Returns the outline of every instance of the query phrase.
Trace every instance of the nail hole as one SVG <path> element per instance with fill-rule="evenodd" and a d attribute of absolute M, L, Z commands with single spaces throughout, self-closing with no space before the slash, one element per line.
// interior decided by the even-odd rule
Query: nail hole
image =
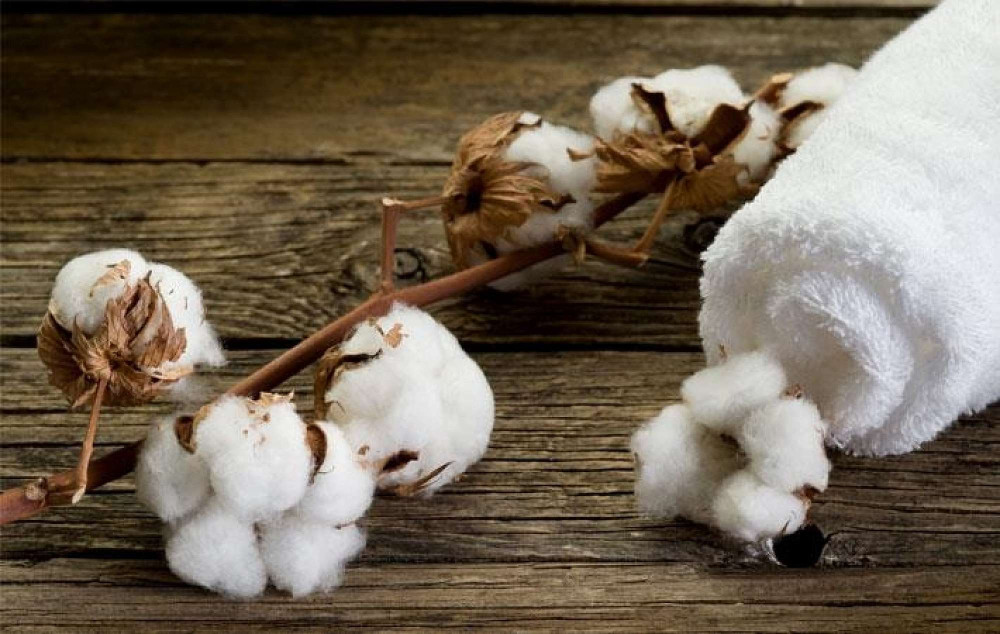
<path fill-rule="evenodd" d="M 774 554 L 779 563 L 790 568 L 807 568 L 815 566 L 819 561 L 826 545 L 829 540 L 818 526 L 810 523 L 791 534 L 776 539 L 773 544 Z"/>

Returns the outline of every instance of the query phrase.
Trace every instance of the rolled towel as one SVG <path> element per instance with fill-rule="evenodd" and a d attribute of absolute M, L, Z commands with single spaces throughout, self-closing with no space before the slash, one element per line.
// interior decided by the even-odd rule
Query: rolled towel
<path fill-rule="evenodd" d="M 705 256 L 700 330 L 710 365 L 720 361 L 720 345 L 730 354 L 759 350 L 777 359 L 790 381 L 801 384 L 829 424 L 827 443 L 857 454 L 880 455 L 906 452 L 930 439 L 962 413 L 980 409 L 1000 396 L 1000 79 L 1000 3 L 992 0 L 946 0 L 875 54 L 808 141 L 779 167 L 774 178 L 726 224 Z"/>

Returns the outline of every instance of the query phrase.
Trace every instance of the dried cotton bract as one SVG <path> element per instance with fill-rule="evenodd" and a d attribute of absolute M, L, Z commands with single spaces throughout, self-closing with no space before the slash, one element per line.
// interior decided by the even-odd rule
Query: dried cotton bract
<path fill-rule="evenodd" d="M 575 230 L 585 231 L 591 229 L 593 206 L 590 195 L 594 179 L 594 161 L 570 161 L 570 153 L 588 153 L 593 147 L 593 138 L 568 128 L 551 124 L 529 112 L 509 112 L 492 117 L 464 135 L 459 142 L 456 157 L 442 194 L 446 201 L 442 207 L 446 233 L 454 262 L 460 268 L 512 251 L 555 240 L 560 226 Z"/>
<path fill-rule="evenodd" d="M 222 349 L 214 332 L 206 320 L 199 290 L 185 275 L 163 264 L 149 263 L 135 251 L 113 249 L 79 256 L 66 264 L 56 277 L 48 312 L 39 331 L 39 355 L 49 370 L 50 382 L 64 392 L 74 407 L 91 401 L 101 380 L 108 381 L 105 403 L 123 405 L 145 402 L 191 373 L 197 364 L 220 365 L 224 362 Z"/>
<path fill-rule="evenodd" d="M 365 535 L 354 523 L 365 513 L 371 502 L 375 486 L 373 470 L 357 457 L 338 429 L 329 424 L 306 425 L 295 411 L 291 398 L 266 394 L 257 400 L 227 396 L 201 409 L 197 415 L 156 421 L 150 428 L 137 465 L 137 492 L 139 499 L 168 524 L 166 552 L 169 565 L 179 577 L 231 597 L 246 598 L 262 593 L 269 578 L 276 587 L 300 595 L 337 586 L 345 565 L 363 549 Z"/>
<path fill-rule="evenodd" d="M 717 366 L 704 369 L 685 381 L 680 391 L 685 403 L 668 407 L 634 434 L 632 444 L 637 466 L 636 493 L 640 509 L 653 516 L 668 517 L 680 516 L 710 525 L 741 541 L 758 542 L 796 531 L 804 524 L 812 497 L 826 488 L 830 466 L 823 447 L 827 428 L 814 404 L 803 398 L 796 386 L 789 387 L 782 368 L 765 352 L 751 352 L 730 357 Z"/>
<path fill-rule="evenodd" d="M 462 349 L 455 337 L 432 317 L 417 309 L 397 303 L 386 316 L 362 324 L 339 346 L 330 350 L 321 361 L 316 377 L 316 416 L 336 423 L 357 454 L 380 468 L 378 487 L 401 494 L 430 493 L 462 473 L 485 453 L 493 426 L 494 406 L 492 391 L 480 368 Z"/>

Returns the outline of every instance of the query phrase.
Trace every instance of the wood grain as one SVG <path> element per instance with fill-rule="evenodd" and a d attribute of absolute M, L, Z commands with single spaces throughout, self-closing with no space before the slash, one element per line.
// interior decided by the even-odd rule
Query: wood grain
<path fill-rule="evenodd" d="M 335 595 L 294 602 L 273 594 L 252 603 L 219 602 L 215 597 L 189 587 L 180 587 L 156 563 L 55 560 L 27 568 L 6 564 L 1 573 L 10 579 L 0 617 L 25 629 L 68 625 L 81 629 L 149 627 L 158 623 L 175 630 L 238 628 L 242 631 L 357 626 L 380 628 L 400 626 L 429 629 L 481 627 L 499 629 L 666 631 L 871 631 L 875 630 L 955 632 L 986 631 L 1000 624 L 1000 608 L 995 590 L 1000 578 L 1000 568 L 993 566 L 949 568 L 927 571 L 901 569 L 820 571 L 712 572 L 683 564 L 610 566 L 594 564 L 360 566 L 349 570 L 346 584 Z"/>
<path fill-rule="evenodd" d="M 696 525 L 639 518 L 632 499 L 633 467 L 628 441 L 636 426 L 676 398 L 680 381 L 703 364 L 700 354 L 644 352 L 577 352 L 521 353 L 476 353 L 496 392 L 498 420 L 489 452 L 462 480 L 430 500 L 379 499 L 368 521 L 372 537 L 365 562 L 520 561 L 681 561 L 723 567 L 738 565 L 745 557 Z M 829 567 L 1000 564 L 1000 454 L 1000 429 L 988 422 L 998 416 L 995 410 L 985 416 L 969 418 L 917 453 L 877 460 L 837 456 L 832 485 L 814 507 L 813 517 L 834 536 L 825 559 Z M 131 483 L 123 480 L 106 493 L 91 495 L 77 508 L 59 509 L 4 529 L 3 547 L 7 556 L 35 560 L 57 557 L 92 557 L 97 550 L 147 557 L 160 546 L 160 524 L 133 500 Z M 12 482 L 71 463 L 85 416 L 66 413 L 62 401 L 47 388 L 32 350 L 4 350 L 4 430 L 0 455 L 2 474 Z M 140 437 L 144 426 L 166 406 L 153 405 L 107 413 L 99 444 L 112 446 Z M 232 366 L 207 380 L 209 389 L 220 389 L 273 353 L 260 351 L 235 353 Z M 311 395 L 308 375 L 289 382 L 303 411 L 310 409 Z"/>
<path fill-rule="evenodd" d="M 586 128 L 588 99 L 599 85 L 622 75 L 657 73 L 668 68 L 717 63 L 727 66 L 749 88 L 775 72 L 834 61 L 857 64 L 909 22 L 909 18 L 791 18 L 611 15 L 505 15 L 421 17 L 418 29 L 407 15 L 275 18 L 267 16 L 5 16 L 3 61 L 3 154 L 8 157 L 167 160 L 337 160 L 361 156 L 413 161 L 448 161 L 460 132 L 493 113 L 528 108 L 556 121 Z"/>
<path fill-rule="evenodd" d="M 152 259 L 165 261 L 188 273 L 203 290 L 210 319 L 225 338 L 301 338 L 359 303 L 376 287 L 379 226 L 375 200 L 388 191 L 407 198 L 428 195 L 443 180 L 447 167 L 389 166 L 379 162 L 356 161 L 344 166 L 214 164 L 98 165 L 71 163 L 6 165 L 0 176 L 4 199 L 0 237 L 4 245 L 0 275 L 0 312 L 6 336 L 32 337 L 45 311 L 53 278 L 64 261 L 83 252 L 113 246 L 133 247 Z M 512 295 L 484 292 L 462 297 L 434 309 L 437 315 L 469 343 L 544 341 L 577 344 L 638 341 L 659 345 L 692 346 L 697 344 L 694 323 L 698 299 L 695 273 L 655 263 L 640 271 L 621 271 L 599 263 L 588 263 L 580 270 Z M 429 211 L 406 217 L 401 224 L 398 246 L 413 250 L 402 255 L 401 271 L 409 275 L 403 285 L 452 271 L 439 218 Z M 695 255 L 676 245 L 684 223 L 694 217 L 685 214 L 666 226 L 656 257 L 691 268 L 697 266 Z M 601 233 L 614 241 L 637 238 L 651 202 Z"/>

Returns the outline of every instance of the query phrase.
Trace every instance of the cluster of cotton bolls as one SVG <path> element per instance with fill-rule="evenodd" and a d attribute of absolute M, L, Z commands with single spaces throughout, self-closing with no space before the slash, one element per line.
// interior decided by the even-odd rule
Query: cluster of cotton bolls
<path fill-rule="evenodd" d="M 640 509 L 650 515 L 670 518 L 679 516 L 714 527 L 744 542 L 759 542 L 795 531 L 804 524 L 812 495 L 826 489 L 830 467 L 823 445 L 827 428 L 814 404 L 802 396 L 795 386 L 790 386 L 780 365 L 764 352 L 751 352 L 731 357 L 688 378 L 681 386 L 682 404 L 671 405 L 637 431 L 631 440 L 637 468 L 636 493 Z"/>
<path fill-rule="evenodd" d="M 666 132 L 651 111 L 636 100 L 633 87 L 639 86 L 647 92 L 662 95 L 670 126 L 689 139 L 698 139 L 719 105 L 727 105 L 742 108 L 749 106 L 749 128 L 726 152 L 735 162 L 747 166 L 746 180 L 758 184 L 769 177 L 773 164 L 789 148 L 797 147 L 813 130 L 819 121 L 818 117 L 811 118 L 809 125 L 798 125 L 793 137 L 794 145 L 786 146 L 782 134 L 785 123 L 781 113 L 791 106 L 807 100 L 827 106 L 837 99 L 855 71 L 840 64 L 829 64 L 823 67 L 808 70 L 791 78 L 778 103 L 770 103 L 747 96 L 725 68 L 715 65 L 707 65 L 689 69 L 671 69 L 653 77 L 624 76 L 601 88 L 591 99 L 590 110 L 598 136 L 608 141 L 625 134 Z"/>
<path fill-rule="evenodd" d="M 206 321 L 201 292 L 187 276 L 166 264 L 146 261 L 144 257 L 136 251 L 124 249 L 109 249 L 79 256 L 68 262 L 58 273 L 53 287 L 49 310 L 58 323 L 69 332 L 76 326 L 84 335 L 93 335 L 103 323 L 108 302 L 119 297 L 145 277 L 159 293 L 175 329 L 184 329 L 186 346 L 178 358 L 165 363 L 158 369 L 163 371 L 202 364 L 216 366 L 224 364 L 222 347 L 210 324 Z M 144 337 L 151 337 L 156 331 L 159 323 L 148 324 Z"/>
<path fill-rule="evenodd" d="M 442 325 L 421 310 L 398 303 L 382 318 L 362 323 L 338 348 L 331 350 L 320 364 L 326 370 L 318 374 L 316 387 L 317 413 L 338 424 L 355 452 L 381 467 L 378 483 L 380 488 L 403 494 L 429 494 L 455 478 L 481 458 L 488 445 L 494 421 L 493 393 L 481 369 L 462 349 L 455 337 Z"/>
<path fill-rule="evenodd" d="M 374 469 L 356 455 L 337 426 L 326 422 L 306 426 L 288 396 L 263 395 L 258 401 L 229 395 L 203 408 L 193 417 L 167 417 L 152 424 L 144 441 L 136 472 L 138 497 L 166 523 L 166 555 L 171 570 L 185 580 L 231 597 L 246 598 L 261 594 L 270 580 L 273 586 L 299 596 L 339 585 L 345 564 L 361 552 L 366 538 L 356 523 L 371 504 L 375 486 Z"/>

